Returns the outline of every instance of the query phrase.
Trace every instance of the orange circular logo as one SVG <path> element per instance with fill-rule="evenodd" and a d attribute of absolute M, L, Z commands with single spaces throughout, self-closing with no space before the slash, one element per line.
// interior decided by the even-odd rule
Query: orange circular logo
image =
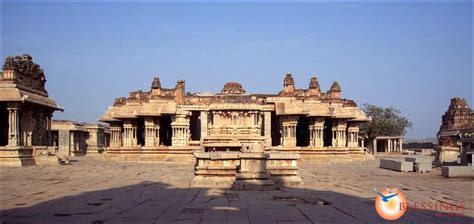
<path fill-rule="evenodd" d="M 402 192 L 396 188 L 385 188 L 385 190 L 381 192 L 375 191 L 378 195 L 375 201 L 375 207 L 377 212 L 379 216 L 386 220 L 396 220 L 402 217 L 405 213 L 407 209 L 408 205 L 406 198 Z"/>

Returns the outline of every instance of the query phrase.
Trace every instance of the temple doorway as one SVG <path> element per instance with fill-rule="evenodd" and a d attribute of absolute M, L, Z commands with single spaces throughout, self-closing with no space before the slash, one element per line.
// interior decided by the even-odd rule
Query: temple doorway
<path fill-rule="evenodd" d="M 280 125 L 279 118 L 277 117 L 275 112 L 271 112 L 271 132 L 272 146 L 277 146 L 281 145 L 281 129 Z"/>
<path fill-rule="evenodd" d="M 328 147 L 332 146 L 332 137 L 333 139 L 332 129 L 333 123 L 331 119 L 327 118 L 325 119 L 324 128 L 324 135 L 323 137 L 324 147 Z"/>
<path fill-rule="evenodd" d="M 300 116 L 296 128 L 296 145 L 298 146 L 307 147 L 309 144 L 310 137 L 309 124 L 309 117 L 305 116 Z"/>
<path fill-rule="evenodd" d="M 201 136 L 201 124 L 200 111 L 192 111 L 192 113 L 190 119 L 190 124 L 191 140 L 200 140 Z"/>
<path fill-rule="evenodd" d="M 171 116 L 169 115 L 162 115 L 164 116 L 160 116 L 160 145 L 169 146 L 171 146 L 172 142 L 172 135 L 171 120 Z"/>
<path fill-rule="evenodd" d="M 3 121 L 1 122 L 0 123 L 0 146 L 4 146 L 8 145 L 8 119 L 9 121 L 7 106 L 6 108 L 6 104 L 0 104 L 0 121 Z"/>
<path fill-rule="evenodd" d="M 146 145 L 145 144 L 145 129 L 144 118 L 142 117 L 138 117 L 137 120 L 137 145 L 142 146 Z"/>

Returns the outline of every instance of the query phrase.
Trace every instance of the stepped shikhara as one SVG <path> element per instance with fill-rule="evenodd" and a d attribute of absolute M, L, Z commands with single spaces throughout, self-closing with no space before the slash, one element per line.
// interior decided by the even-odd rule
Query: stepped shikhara
<path fill-rule="evenodd" d="M 438 142 L 439 146 L 437 149 L 437 161 L 440 163 L 455 163 L 459 162 L 463 164 L 472 163 L 472 154 L 474 151 L 474 112 L 468 105 L 465 99 L 461 98 L 452 98 L 448 109 L 442 117 L 442 122 L 438 134 Z"/>
<path fill-rule="evenodd" d="M 150 92 L 139 91 L 131 92 L 127 98 L 117 98 L 112 106 L 106 111 L 100 120 L 110 124 L 110 146 L 107 150 L 107 158 L 119 160 L 152 161 L 196 161 L 196 184 L 212 183 L 209 178 L 228 178 L 228 183 L 234 182 L 236 177 L 245 180 L 244 184 L 237 181 L 238 188 L 246 188 L 246 183 L 261 179 L 269 179 L 264 175 L 268 171 L 272 177 L 276 176 L 285 183 L 288 179 L 298 180 L 296 160 L 360 159 L 364 157 L 363 148 L 359 146 L 359 125 L 370 120 L 359 108 L 354 101 L 341 98 L 341 86 L 335 81 L 326 93 L 322 92 L 316 77 L 311 78 L 308 89 L 297 89 L 291 74 L 287 73 L 283 81 L 283 89 L 277 94 L 255 94 L 247 93 L 239 82 L 230 82 L 225 84 L 221 92 L 216 94 L 204 93 L 186 93 L 184 80 L 180 80 L 173 89 L 162 88 L 158 77 L 153 80 Z"/>

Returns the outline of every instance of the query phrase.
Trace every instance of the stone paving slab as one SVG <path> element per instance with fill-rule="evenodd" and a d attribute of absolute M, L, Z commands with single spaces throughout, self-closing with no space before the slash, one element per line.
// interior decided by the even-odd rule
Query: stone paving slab
<path fill-rule="evenodd" d="M 399 187 L 411 203 L 432 202 L 455 204 L 464 203 L 463 217 L 439 217 L 440 211 L 426 210 L 409 211 L 398 221 L 405 222 L 435 222 L 472 223 L 474 215 L 473 211 L 472 178 L 463 178 L 449 179 L 442 177 L 440 169 L 435 169 L 430 173 L 400 173 L 378 168 L 378 160 L 358 162 L 332 163 L 301 163 L 299 172 L 305 183 L 301 186 L 268 191 L 238 191 L 227 189 L 189 188 L 193 175 L 193 164 L 159 164 L 121 163 L 96 160 L 85 156 L 65 166 L 40 166 L 17 168 L 1 168 L 0 173 L 0 222 L 56 223 L 224 223 L 362 223 L 385 222 L 376 213 L 374 209 L 375 194 L 373 188 L 382 189 L 387 186 Z"/>

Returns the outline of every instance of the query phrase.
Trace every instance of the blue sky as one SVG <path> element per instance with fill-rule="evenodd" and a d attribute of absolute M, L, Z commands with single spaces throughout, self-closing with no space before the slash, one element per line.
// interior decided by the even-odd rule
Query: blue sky
<path fill-rule="evenodd" d="M 173 87 L 179 79 L 186 79 L 186 92 L 218 92 L 227 81 L 238 81 L 250 93 L 276 93 L 281 90 L 285 72 L 292 72 L 298 88 L 307 88 L 311 76 L 316 75 L 323 90 L 328 90 L 333 80 L 339 80 L 344 98 L 354 99 L 360 106 L 365 102 L 377 105 L 397 107 L 414 122 L 414 128 L 407 133 L 408 138 L 435 137 L 443 115 L 452 97 L 464 97 L 472 107 L 472 69 L 472 3 L 244 3 L 57 3 L 2 3 L 2 57 L 28 53 L 45 69 L 49 94 L 66 111 L 54 113 L 56 118 L 95 122 L 112 103 L 115 97 L 127 96 L 129 91 L 142 89 L 148 92 L 153 77 L 159 76 L 164 87 Z"/>

